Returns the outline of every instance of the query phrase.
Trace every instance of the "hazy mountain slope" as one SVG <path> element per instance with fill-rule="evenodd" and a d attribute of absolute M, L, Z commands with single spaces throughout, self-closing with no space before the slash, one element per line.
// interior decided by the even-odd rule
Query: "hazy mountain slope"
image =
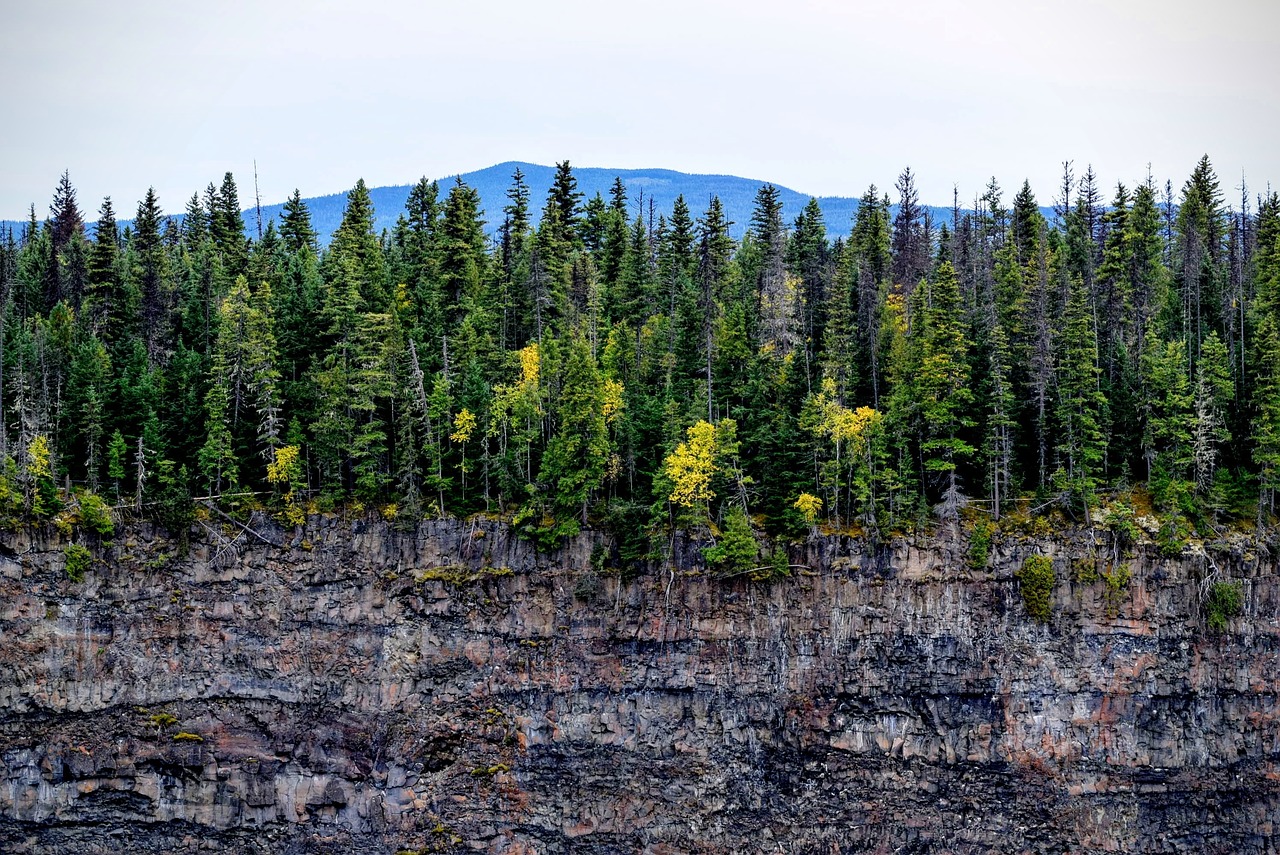
<path fill-rule="evenodd" d="M 683 194 L 694 216 L 703 214 L 712 195 L 719 196 L 732 223 L 732 236 L 740 238 L 750 222 L 755 196 L 766 180 L 724 175 L 689 174 L 665 169 L 639 169 L 577 168 L 573 169 L 585 201 L 598 193 L 607 199 L 615 177 L 621 177 L 626 186 L 632 215 L 640 212 L 642 201 L 646 217 L 652 199 L 654 217 L 669 213 L 676 197 Z M 530 187 L 532 214 L 536 225 L 555 167 L 511 161 L 469 173 L 433 177 L 440 183 L 442 199 L 457 178 L 478 190 L 490 233 L 495 232 L 501 223 L 513 172 L 519 167 Z M 402 212 L 411 184 L 370 188 L 378 229 L 391 229 Z M 346 192 L 304 198 L 312 214 L 314 225 L 325 243 L 342 218 Z M 818 196 L 830 237 L 847 236 L 858 204 L 856 197 Z M 787 223 L 793 221 L 810 197 L 805 194 L 777 184 Z M 263 228 L 271 219 L 280 220 L 283 202 L 263 206 L 261 211 Z M 930 207 L 934 223 L 952 222 L 951 207 Z M 26 225 L 25 221 L 0 221 L 0 238 L 9 227 L 18 239 Z M 244 212 L 247 234 L 257 236 L 256 211 L 251 208 Z M 81 200 L 92 232 L 96 200 Z M 182 200 L 160 200 L 170 214 L 181 214 Z M 130 213 L 134 204 L 116 200 L 121 214 Z"/>

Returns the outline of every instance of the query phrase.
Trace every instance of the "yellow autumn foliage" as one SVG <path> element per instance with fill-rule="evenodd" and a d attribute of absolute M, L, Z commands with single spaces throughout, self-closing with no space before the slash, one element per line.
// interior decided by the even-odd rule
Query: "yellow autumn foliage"
<path fill-rule="evenodd" d="M 450 435 L 450 439 L 455 442 L 465 443 L 470 439 L 477 425 L 477 417 L 467 409 L 463 408 L 455 417 L 454 422 L 454 430 Z"/>
<path fill-rule="evenodd" d="M 664 459 L 664 468 L 673 486 L 668 499 L 674 504 L 689 507 L 702 502 L 710 501 L 714 496 L 710 483 L 715 472 L 716 442 L 716 427 L 709 422 L 701 421 L 687 429 L 687 440 L 678 444 L 674 452 Z"/>
<path fill-rule="evenodd" d="M 823 504 L 822 499 L 806 492 L 800 494 L 794 503 L 793 507 L 799 511 L 809 525 L 813 525 L 818 515 L 821 511 Z"/>

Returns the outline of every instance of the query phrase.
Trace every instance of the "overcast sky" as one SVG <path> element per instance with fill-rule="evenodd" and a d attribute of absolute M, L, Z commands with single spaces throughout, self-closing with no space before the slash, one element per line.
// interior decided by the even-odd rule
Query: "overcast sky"
<path fill-rule="evenodd" d="M 1210 154 L 1229 199 L 1237 199 L 1242 169 L 1254 191 L 1280 179 L 1280 4 L 1272 0 L 1068 0 L 893 0 L 884 3 L 849 0 L 650 0 L 641 4 L 586 0 L 455 2 L 82 2 L 10 4 L 0 16 L 0 218 L 21 219 L 32 201 L 43 218 L 60 172 L 67 169 L 89 214 L 108 193 L 125 216 L 152 184 L 167 212 L 180 211 L 189 195 L 232 170 L 246 206 L 252 201 L 255 158 L 263 202 L 281 201 L 296 185 L 305 197 L 346 190 L 361 176 L 372 186 L 451 175 L 510 160 L 623 168 L 659 167 L 767 179 L 813 195 L 859 195 L 871 182 L 888 189 L 905 165 L 917 173 L 924 202 L 950 204 L 953 185 L 968 200 L 994 175 L 1010 194 L 1028 177 L 1042 204 L 1053 201 L 1063 160 L 1093 165 L 1106 189 L 1153 175 L 1180 185 L 1202 153 Z"/>

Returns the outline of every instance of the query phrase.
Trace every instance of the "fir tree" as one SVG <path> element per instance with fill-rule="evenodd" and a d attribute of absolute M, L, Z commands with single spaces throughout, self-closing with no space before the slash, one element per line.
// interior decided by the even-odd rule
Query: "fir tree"
<path fill-rule="evenodd" d="M 961 302 L 955 272 L 949 262 L 944 262 L 934 283 L 929 286 L 930 304 L 923 319 L 920 365 L 916 385 L 919 392 L 923 435 L 921 446 L 925 470 L 944 477 L 947 513 L 954 513 L 959 496 L 958 467 L 974 454 L 974 448 L 963 436 L 974 423 L 970 410 L 973 400 L 969 374 L 967 332 L 964 327 Z"/>

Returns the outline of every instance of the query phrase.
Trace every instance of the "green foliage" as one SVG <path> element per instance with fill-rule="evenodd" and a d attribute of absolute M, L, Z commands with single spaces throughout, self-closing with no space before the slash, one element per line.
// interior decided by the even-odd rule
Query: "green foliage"
<path fill-rule="evenodd" d="M 995 525 L 988 520 L 980 519 L 975 524 L 970 534 L 967 561 L 969 567 L 973 569 L 982 569 L 987 566 L 993 537 L 996 531 Z"/>
<path fill-rule="evenodd" d="M 174 726 L 178 723 L 177 717 L 170 713 L 166 712 L 151 714 L 148 719 L 151 725 L 159 730 Z"/>
<path fill-rule="evenodd" d="M 1162 555 L 1169 557 L 1178 557 L 1185 551 L 1194 532 L 1189 521 L 1179 513 L 1171 512 L 1162 516 L 1159 529 L 1155 537 L 1156 542 Z"/>
<path fill-rule="evenodd" d="M 24 502 L 19 483 L 19 473 L 16 461 L 10 456 L 5 456 L 0 462 L 0 527 L 8 528 L 16 525 L 24 510 Z"/>
<path fill-rule="evenodd" d="M 177 467 L 169 460 L 160 460 L 158 466 L 157 479 L 157 487 L 154 504 L 154 513 L 156 521 L 166 529 L 185 548 L 189 535 L 189 530 L 195 518 L 195 510 L 189 483 L 190 477 L 186 465 Z"/>
<path fill-rule="evenodd" d="M 1280 196 L 1265 194 L 1255 212 L 1228 212 L 1207 158 L 1168 200 L 1149 182 L 1118 189 L 1107 207 L 1091 172 L 1066 186 L 1062 215 L 1047 223 L 1027 183 L 1005 209 L 997 183 L 945 230 L 928 230 L 909 171 L 897 183 L 898 200 L 868 187 L 847 240 L 833 240 L 816 199 L 789 226 L 778 188 L 762 187 L 744 239 L 732 239 L 727 207 L 712 197 L 700 218 L 682 196 L 669 210 L 632 206 L 625 181 L 587 201 L 568 162 L 559 164 L 535 231 L 529 186 L 520 173 L 487 225 L 476 188 L 418 181 L 394 225 L 382 232 L 363 181 L 352 188 L 333 240 L 321 246 L 300 192 L 292 193 L 280 222 L 248 240 L 232 175 L 190 198 L 179 226 L 149 191 L 123 233 L 107 200 L 91 242 L 65 175 L 45 226 L 33 212 L 22 236 L 0 238 L 0 267 L 10 299 L 0 316 L 9 460 L 0 469 L 0 524 L 52 521 L 109 532 L 97 500 L 60 495 L 67 481 L 186 530 L 183 493 L 271 494 L 266 503 L 286 522 L 301 522 L 305 507 L 396 506 L 395 525 L 410 530 L 424 515 L 494 513 L 548 549 L 586 525 L 612 531 L 621 572 L 630 574 L 660 553 L 672 528 L 696 530 L 740 507 L 762 533 L 779 538 L 825 528 L 878 539 L 956 519 L 967 495 L 1012 516 L 1026 484 L 1059 515 L 1035 523 L 1043 533 L 1086 515 L 1105 491 L 1145 481 L 1156 501 L 1164 551 L 1179 553 L 1191 537 L 1255 515 L 1260 527 L 1272 525 L 1280 488 Z M 1112 563 L 1138 538 L 1134 516 L 1113 505 L 1099 522 L 1114 533 Z M 979 567 L 990 548 L 985 528 L 973 531 L 966 560 Z"/>
<path fill-rule="evenodd" d="M 1204 609 L 1207 624 L 1211 631 L 1220 633 L 1226 630 L 1229 619 L 1241 614 L 1243 603 L 1242 585 L 1238 582 L 1216 581 L 1209 588 L 1208 594 L 1204 601 Z"/>
<path fill-rule="evenodd" d="M 1107 508 L 1102 517 L 1101 524 L 1111 532 L 1117 544 L 1123 549 L 1127 549 L 1131 547 L 1137 542 L 1140 532 L 1135 520 L 1135 514 L 1133 506 L 1123 502 L 1116 502 Z"/>
<path fill-rule="evenodd" d="M 84 574 L 92 562 L 92 555 L 87 548 L 79 544 L 71 543 L 64 548 L 65 570 L 68 577 L 75 583 L 83 582 Z"/>
<path fill-rule="evenodd" d="M 726 514 L 724 531 L 716 545 L 703 550 L 704 557 L 717 574 L 724 576 L 734 576 L 750 572 L 756 568 L 759 554 L 759 548 L 747 516 L 740 508 L 734 507 Z"/>
<path fill-rule="evenodd" d="M 101 497 L 94 493 L 86 490 L 77 494 L 80 523 L 86 528 L 103 537 L 108 537 L 112 535 L 115 529 L 110 507 Z"/>
<path fill-rule="evenodd" d="M 1055 579 L 1052 560 L 1049 556 L 1033 555 L 1026 557 L 1022 567 L 1014 574 L 1019 581 L 1024 605 L 1028 616 L 1041 623 L 1048 623 L 1052 616 L 1051 600 Z"/>
<path fill-rule="evenodd" d="M 1104 601 L 1108 616 L 1114 618 L 1119 612 L 1120 607 L 1127 594 L 1127 590 L 1131 580 L 1131 571 L 1128 564 L 1120 564 L 1109 571 L 1105 571 L 1100 575 L 1106 585 L 1104 592 Z"/>
<path fill-rule="evenodd" d="M 966 430 L 975 424 L 970 409 L 974 399 L 968 367 L 968 337 L 963 323 L 962 308 L 955 271 L 949 262 L 944 262 L 931 289 L 931 306 L 925 313 L 920 362 L 916 383 L 919 392 L 924 438 L 921 444 L 925 469 L 948 476 L 948 490 L 955 488 L 955 474 L 959 465 L 973 455 L 975 448 L 964 438 Z"/>

